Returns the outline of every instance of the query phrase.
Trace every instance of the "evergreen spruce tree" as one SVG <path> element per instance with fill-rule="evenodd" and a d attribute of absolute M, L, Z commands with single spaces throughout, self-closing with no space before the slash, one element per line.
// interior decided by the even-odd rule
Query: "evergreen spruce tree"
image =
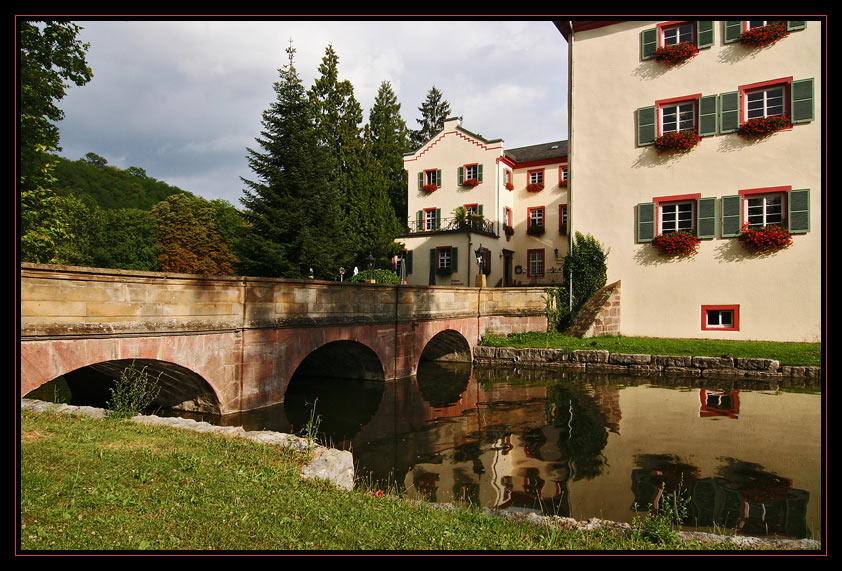
<path fill-rule="evenodd" d="M 396 216 L 403 228 L 407 223 L 407 182 L 406 173 L 403 163 L 403 154 L 411 150 L 408 128 L 400 113 L 400 104 L 389 82 L 383 81 L 381 85 L 373 105 L 369 113 L 369 121 L 365 133 L 366 142 L 371 158 L 385 180 L 386 191 Z"/>
<path fill-rule="evenodd" d="M 428 91 L 426 99 L 418 109 L 421 113 L 421 118 L 417 120 L 421 128 L 412 132 L 412 141 L 414 150 L 419 148 L 436 134 L 443 129 L 445 120 L 449 117 L 451 112 L 450 105 L 443 97 L 442 93 L 434 86 Z"/>
<path fill-rule="evenodd" d="M 332 279 L 337 275 L 339 266 L 349 262 L 345 218 L 342 210 L 339 189 L 329 176 L 330 163 L 324 145 L 320 144 L 315 125 L 313 109 L 294 65 L 294 49 L 291 44 L 286 51 L 290 62 L 280 70 L 280 79 L 273 85 L 277 98 L 263 114 L 261 135 L 256 139 L 260 150 L 247 149 L 247 160 L 255 175 L 255 181 L 242 179 L 246 187 L 241 201 L 245 208 L 244 216 L 249 228 L 240 243 L 241 271 L 248 275 L 288 277 L 307 277 L 312 267 L 316 278 Z"/>

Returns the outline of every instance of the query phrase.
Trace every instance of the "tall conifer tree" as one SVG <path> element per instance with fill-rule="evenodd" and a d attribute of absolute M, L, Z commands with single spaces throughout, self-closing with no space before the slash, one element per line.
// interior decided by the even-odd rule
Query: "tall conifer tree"
<path fill-rule="evenodd" d="M 371 157 L 384 178 L 387 187 L 386 191 L 396 216 L 402 226 L 407 225 L 407 186 L 406 173 L 403 163 L 403 154 L 411 150 L 408 128 L 400 113 L 400 105 L 389 81 L 383 81 L 381 85 L 373 105 L 369 113 L 369 122 L 366 128 L 366 139 Z"/>
<path fill-rule="evenodd" d="M 247 188 L 241 201 L 247 210 L 243 213 L 250 228 L 240 243 L 241 272 L 250 275 L 293 277 L 307 277 L 311 267 L 316 278 L 334 279 L 341 265 L 349 263 L 346 224 L 338 187 L 329 177 L 329 162 L 325 146 L 321 144 L 316 130 L 313 109 L 294 64 L 295 49 L 290 45 L 287 50 L 289 61 L 280 71 L 280 80 L 273 85 L 277 98 L 263 114 L 261 135 L 256 139 L 260 150 L 247 149 L 248 164 L 256 175 L 254 181 L 242 179 Z"/>
<path fill-rule="evenodd" d="M 443 97 L 442 92 L 434 86 L 428 91 L 426 99 L 418 109 L 421 113 L 421 118 L 417 120 L 421 128 L 412 132 L 412 136 L 413 148 L 419 148 L 436 134 L 443 129 L 445 120 L 449 117 L 451 112 L 450 105 Z"/>

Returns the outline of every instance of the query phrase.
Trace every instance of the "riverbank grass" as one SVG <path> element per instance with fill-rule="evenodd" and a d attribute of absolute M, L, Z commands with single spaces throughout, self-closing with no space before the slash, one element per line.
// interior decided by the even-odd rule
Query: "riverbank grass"
<path fill-rule="evenodd" d="M 802 343 L 751 341 L 738 341 L 703 339 L 682 339 L 605 336 L 582 339 L 555 332 L 541 333 L 516 333 L 505 336 L 496 335 L 488 331 L 482 338 L 482 344 L 488 346 L 526 348 L 559 348 L 568 351 L 583 349 L 607 350 L 613 353 L 627 353 L 661 355 L 680 355 L 717 357 L 727 355 L 737 358 L 758 358 L 778 360 L 783 366 L 822 366 L 822 343 Z"/>
<path fill-rule="evenodd" d="M 475 509 L 445 510 L 370 490 L 343 491 L 323 481 L 301 479 L 298 474 L 304 456 L 281 448 L 223 436 L 134 423 L 130 421 L 21 411 L 20 452 L 20 550 L 171 550 L 282 551 L 301 550 L 392 551 L 466 551 L 699 549 L 699 545 L 674 542 L 653 542 L 631 534 L 621 535 L 606 531 L 582 532 L 487 517 Z"/>

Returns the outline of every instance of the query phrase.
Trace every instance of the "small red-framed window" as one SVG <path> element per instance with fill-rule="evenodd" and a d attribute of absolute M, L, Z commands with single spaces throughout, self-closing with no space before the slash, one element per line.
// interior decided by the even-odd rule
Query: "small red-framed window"
<path fill-rule="evenodd" d="M 753 119 L 781 116 L 789 117 L 791 106 L 791 91 L 792 77 L 788 77 L 739 86 L 740 100 L 740 124 Z"/>
<path fill-rule="evenodd" d="M 567 182 L 569 177 L 569 173 L 568 166 L 564 165 L 559 167 L 559 185 L 564 186 Z"/>
<path fill-rule="evenodd" d="M 452 250 L 452 246 L 442 246 L 436 248 L 436 269 L 453 268 Z"/>
<path fill-rule="evenodd" d="M 527 178 L 528 184 L 544 184 L 544 168 L 540 169 L 535 169 L 527 171 Z"/>
<path fill-rule="evenodd" d="M 685 230 L 690 231 L 695 230 L 696 220 L 696 203 L 702 194 L 687 194 L 685 195 L 674 195 L 670 196 L 654 197 L 652 201 L 656 204 L 658 217 L 657 224 L 657 234 L 661 234 Z"/>
<path fill-rule="evenodd" d="M 739 331 L 739 313 L 740 305 L 703 305 L 701 308 L 701 329 L 707 331 Z"/>
<path fill-rule="evenodd" d="M 473 180 L 478 181 L 479 173 L 478 166 L 477 162 L 472 164 L 467 164 L 463 166 L 463 175 L 465 181 L 469 180 Z"/>
<path fill-rule="evenodd" d="M 423 213 L 422 225 L 423 225 L 422 231 L 431 231 L 436 229 L 437 209 L 435 208 L 424 208 Z"/>
<path fill-rule="evenodd" d="M 683 131 L 687 130 L 694 131 L 698 131 L 698 100 L 702 97 L 702 93 L 660 100 L 655 101 L 656 110 L 657 132 L 659 136 L 669 132 Z"/>
<path fill-rule="evenodd" d="M 544 249 L 529 249 L 527 252 L 527 277 L 544 277 L 544 269 L 545 253 Z"/>
<path fill-rule="evenodd" d="M 688 42 L 696 45 L 695 23 L 691 21 L 671 21 L 658 24 L 658 46 L 661 47 L 668 45 L 675 45 Z"/>
<path fill-rule="evenodd" d="M 535 207 L 527 207 L 527 223 L 529 227 L 545 226 L 545 206 L 539 206 Z"/>
<path fill-rule="evenodd" d="M 787 203 L 788 194 L 792 187 L 788 186 L 770 187 L 740 190 L 739 194 L 742 198 L 742 223 L 757 227 L 775 225 L 786 225 Z"/>
<path fill-rule="evenodd" d="M 505 207 L 504 216 L 504 225 L 511 227 L 512 227 L 512 209 L 508 207 Z"/>
<path fill-rule="evenodd" d="M 423 180 L 425 185 L 437 185 L 438 171 L 437 169 L 430 169 L 424 171 L 424 176 Z"/>

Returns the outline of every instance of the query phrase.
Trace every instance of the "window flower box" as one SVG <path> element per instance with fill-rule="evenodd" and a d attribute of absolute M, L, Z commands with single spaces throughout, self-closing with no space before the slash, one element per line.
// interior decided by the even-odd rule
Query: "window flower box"
<path fill-rule="evenodd" d="M 700 142 L 701 138 L 695 131 L 689 130 L 684 130 L 680 131 L 675 131 L 666 133 L 656 139 L 654 143 L 654 147 L 659 154 L 670 153 L 681 153 L 688 152 Z"/>
<path fill-rule="evenodd" d="M 770 45 L 789 35 L 785 21 L 777 21 L 761 27 L 752 28 L 742 33 L 740 37 L 740 43 L 747 46 L 756 47 Z"/>
<path fill-rule="evenodd" d="M 463 181 L 462 186 L 464 187 L 473 188 L 477 186 L 478 186 L 479 182 L 475 179 L 467 179 Z"/>
<path fill-rule="evenodd" d="M 426 184 L 422 186 L 422 190 L 425 192 L 430 193 L 438 189 L 437 185 L 433 184 Z"/>
<path fill-rule="evenodd" d="M 503 227 L 504 233 L 508 240 L 514 233 L 514 228 L 511 226 L 504 224 Z"/>
<path fill-rule="evenodd" d="M 698 48 L 691 42 L 683 42 L 676 44 L 668 45 L 658 48 L 654 53 L 654 60 L 672 65 L 682 63 L 694 57 L 698 54 Z"/>
<path fill-rule="evenodd" d="M 561 180 L 559 183 L 559 187 L 562 188 L 567 188 L 568 186 L 568 181 L 566 180 Z"/>
<path fill-rule="evenodd" d="M 448 277 L 452 275 L 453 271 L 451 267 L 440 267 L 436 269 L 436 274 L 441 277 Z"/>
<path fill-rule="evenodd" d="M 791 128 L 792 124 L 789 118 L 785 116 L 774 116 L 770 117 L 760 117 L 746 121 L 738 128 L 738 134 L 742 137 L 748 139 L 757 139 L 766 137 L 780 130 Z"/>
<path fill-rule="evenodd" d="M 758 255 L 773 253 L 787 248 L 793 244 L 792 236 L 788 229 L 782 226 L 778 225 L 755 226 L 745 225 L 738 237 L 738 240 L 746 250 L 753 254 Z"/>
<path fill-rule="evenodd" d="M 505 188 L 510 191 L 514 190 L 514 186 L 513 183 L 509 182 L 505 184 Z"/>
<path fill-rule="evenodd" d="M 527 227 L 526 233 L 531 236 L 542 236 L 545 232 L 545 226 L 541 225 L 534 224 Z"/>
<path fill-rule="evenodd" d="M 697 253 L 700 240 L 693 232 L 685 230 L 670 232 L 660 235 L 654 238 L 651 243 L 661 254 L 670 257 L 691 257 Z"/>
<path fill-rule="evenodd" d="M 526 190 L 530 192 L 538 192 L 544 189 L 544 184 L 542 183 L 530 183 L 526 185 Z"/>

